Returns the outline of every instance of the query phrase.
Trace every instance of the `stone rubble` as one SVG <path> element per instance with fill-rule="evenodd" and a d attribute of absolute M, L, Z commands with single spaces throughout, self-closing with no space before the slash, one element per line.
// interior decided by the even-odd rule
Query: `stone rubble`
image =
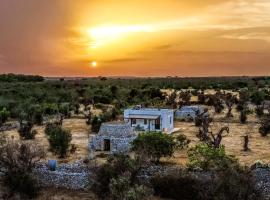
<path fill-rule="evenodd" d="M 14 122 L 10 123 L 7 123 L 1 126 L 0 128 L 0 132 L 14 130 L 15 129 L 19 129 L 20 125 L 18 122 Z"/>
<path fill-rule="evenodd" d="M 39 184 L 46 187 L 52 187 L 69 189 L 76 190 L 82 190 L 87 189 L 87 188 L 91 183 L 89 182 L 91 175 L 91 171 L 83 164 L 84 163 L 80 161 L 72 164 L 63 164 L 57 165 L 56 170 L 57 171 L 50 171 L 47 164 L 43 163 L 39 164 L 34 171 L 34 173 L 37 177 Z"/>

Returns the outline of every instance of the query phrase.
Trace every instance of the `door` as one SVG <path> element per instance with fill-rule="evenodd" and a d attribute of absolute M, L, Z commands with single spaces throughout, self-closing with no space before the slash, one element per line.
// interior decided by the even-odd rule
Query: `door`
<path fill-rule="evenodd" d="M 104 151 L 110 151 L 110 140 L 108 139 L 104 139 Z"/>
<path fill-rule="evenodd" d="M 155 121 L 155 130 L 160 130 L 160 118 L 157 118 Z"/>

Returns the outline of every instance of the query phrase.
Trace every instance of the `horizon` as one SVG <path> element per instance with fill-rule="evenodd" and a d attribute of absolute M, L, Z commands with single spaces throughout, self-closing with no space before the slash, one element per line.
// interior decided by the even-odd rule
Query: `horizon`
<path fill-rule="evenodd" d="M 165 2 L 161 0 L 151 0 L 146 2 L 142 0 L 131 1 L 119 0 L 111 1 L 107 0 L 97 1 L 78 0 L 75 2 L 71 0 L 29 0 L 23 2 L 19 0 L 1 0 L 0 5 L 0 25 L 1 29 L 0 48 L 0 73 L 33 74 L 51 77 L 95 77 L 100 76 L 111 77 L 120 76 L 143 77 L 162 77 L 166 76 L 195 77 L 242 76 L 270 76 L 270 2 L 266 0 L 207 0 L 202 2 L 194 0 L 169 0 Z"/>

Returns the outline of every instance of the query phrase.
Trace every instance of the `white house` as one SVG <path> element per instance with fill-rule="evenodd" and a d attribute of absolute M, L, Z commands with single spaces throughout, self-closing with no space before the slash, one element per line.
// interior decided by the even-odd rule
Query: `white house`
<path fill-rule="evenodd" d="M 196 105 L 198 106 L 184 106 L 179 109 L 175 112 L 175 117 L 176 119 L 185 120 L 194 120 L 196 116 L 197 113 L 200 114 L 204 112 L 205 108 L 202 106 Z"/>
<path fill-rule="evenodd" d="M 124 118 L 125 122 L 129 123 L 131 127 L 135 127 L 135 130 L 144 131 L 160 131 L 168 133 L 172 133 L 174 129 L 174 111 L 171 109 L 162 109 L 146 108 L 137 107 L 130 109 L 126 109 L 124 112 Z"/>

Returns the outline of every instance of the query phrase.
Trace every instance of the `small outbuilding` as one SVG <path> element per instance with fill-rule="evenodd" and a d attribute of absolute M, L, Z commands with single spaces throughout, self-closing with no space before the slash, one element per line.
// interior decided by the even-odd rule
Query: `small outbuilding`
<path fill-rule="evenodd" d="M 99 133 L 91 139 L 89 146 L 90 151 L 91 150 L 98 151 L 105 151 L 113 153 L 118 153 L 125 152 L 129 150 L 131 146 L 131 143 L 137 136 L 130 125 L 124 122 L 110 122 L 108 123 L 103 123 L 100 128 Z"/>
<path fill-rule="evenodd" d="M 187 121 L 191 120 L 195 120 L 196 115 L 198 114 L 202 114 L 204 112 L 205 108 L 202 106 L 196 105 L 198 106 L 184 106 L 179 109 L 175 112 L 175 118 L 179 120 L 183 120 Z"/>

